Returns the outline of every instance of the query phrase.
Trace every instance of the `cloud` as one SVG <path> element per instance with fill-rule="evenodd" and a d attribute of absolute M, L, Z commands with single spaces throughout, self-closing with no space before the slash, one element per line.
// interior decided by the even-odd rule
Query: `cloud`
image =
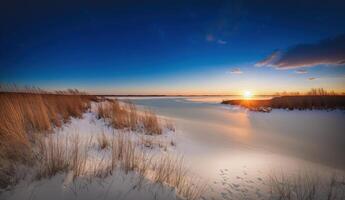
<path fill-rule="evenodd" d="M 266 66 L 273 67 L 277 69 L 293 69 L 303 67 L 312 67 L 318 65 L 324 64 L 331 65 L 345 65 L 345 34 L 339 36 L 332 38 L 326 39 L 314 44 L 301 44 L 291 47 L 285 51 L 280 53 L 280 51 L 275 51 L 265 59 L 256 63 L 256 66 Z"/>
<path fill-rule="evenodd" d="M 308 78 L 308 80 L 312 81 L 318 79 L 315 77 L 312 77 Z"/>
<path fill-rule="evenodd" d="M 227 41 L 219 39 L 217 41 L 218 44 L 222 44 L 223 45 L 227 44 Z"/>
<path fill-rule="evenodd" d="M 243 73 L 239 68 L 235 68 L 231 70 L 230 73 L 233 74 L 242 74 Z"/>
<path fill-rule="evenodd" d="M 304 74 L 308 73 L 306 69 L 298 69 L 294 71 L 296 72 L 294 73 L 300 74 Z"/>
<path fill-rule="evenodd" d="M 278 56 L 279 52 L 278 50 L 275 50 L 273 53 L 264 59 L 256 63 L 255 66 L 259 66 L 258 67 L 270 65 L 275 61 Z"/>

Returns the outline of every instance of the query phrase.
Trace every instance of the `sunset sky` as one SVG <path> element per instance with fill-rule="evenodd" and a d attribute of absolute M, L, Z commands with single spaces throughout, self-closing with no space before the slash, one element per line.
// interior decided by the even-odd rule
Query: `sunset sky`
<path fill-rule="evenodd" d="M 257 94 L 265 94 L 281 91 L 305 91 L 311 88 L 320 87 L 345 93 L 345 0 L 311 1 L 199 1 L 106 1 L 13 1 L 1 2 L 0 11 L 0 83 L 15 83 L 19 85 L 37 86 L 46 89 L 78 88 L 94 93 L 119 94 L 237 94 L 247 90 Z"/>

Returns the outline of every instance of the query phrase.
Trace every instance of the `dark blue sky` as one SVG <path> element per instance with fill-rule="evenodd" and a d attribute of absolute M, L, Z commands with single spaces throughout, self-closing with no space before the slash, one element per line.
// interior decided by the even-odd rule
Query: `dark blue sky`
<path fill-rule="evenodd" d="M 345 1 L 214 1 L 118 1 L 15 1 L 1 2 L 0 11 L 0 83 L 16 83 L 20 85 L 33 85 L 48 89 L 77 88 L 100 93 L 203 93 L 237 93 L 247 89 L 262 93 L 286 90 L 305 90 L 312 87 L 322 87 L 339 91 L 345 91 L 345 11 Z"/>

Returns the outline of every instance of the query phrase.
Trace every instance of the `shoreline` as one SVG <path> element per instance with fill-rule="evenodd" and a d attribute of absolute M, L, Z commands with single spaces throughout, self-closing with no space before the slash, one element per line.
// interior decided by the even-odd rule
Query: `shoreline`
<path fill-rule="evenodd" d="M 263 112 L 269 112 L 273 109 L 302 110 L 333 110 L 337 109 L 344 110 L 345 108 L 345 96 L 341 95 L 327 96 L 328 95 L 323 96 L 287 96 L 273 97 L 272 99 L 258 100 L 247 99 L 235 100 L 225 100 L 220 103 L 222 104 L 231 105 L 235 105 L 243 107 L 248 109 L 252 111 Z"/>

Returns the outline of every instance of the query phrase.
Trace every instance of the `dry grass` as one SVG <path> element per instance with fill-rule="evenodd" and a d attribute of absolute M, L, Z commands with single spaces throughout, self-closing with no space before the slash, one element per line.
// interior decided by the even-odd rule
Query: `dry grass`
<path fill-rule="evenodd" d="M 191 179 L 188 175 L 188 171 L 185 167 L 183 157 L 173 157 L 168 155 L 155 159 L 139 149 L 139 148 L 135 143 L 130 140 L 129 136 L 125 133 L 121 133 L 114 137 L 113 136 L 112 145 L 112 149 L 111 170 L 118 166 L 127 173 L 130 171 L 134 171 L 138 172 L 141 177 L 139 185 L 145 176 L 155 182 L 159 183 L 166 184 L 177 189 L 178 194 L 182 196 L 187 199 L 195 200 L 200 198 L 201 194 L 205 191 L 205 184 L 196 181 Z"/>
<path fill-rule="evenodd" d="M 110 145 L 109 139 L 108 138 L 104 133 L 103 131 L 102 133 L 98 135 L 97 140 L 99 147 L 101 150 L 108 148 Z"/>
<path fill-rule="evenodd" d="M 153 173 L 152 177 L 155 182 L 164 183 L 176 188 L 178 193 L 183 197 L 187 199 L 194 200 L 199 199 L 205 190 L 205 184 L 191 179 L 188 175 L 189 173 L 187 169 L 185 168 L 184 161 L 183 157 L 174 157 L 167 155 L 162 157 L 154 163 L 153 168 L 154 173 Z"/>
<path fill-rule="evenodd" d="M 175 126 L 173 122 L 170 120 L 166 119 L 165 122 L 165 127 L 169 130 L 175 132 L 176 130 L 175 131 Z"/>
<path fill-rule="evenodd" d="M 340 200 L 345 199 L 345 180 L 344 176 L 339 176 L 333 175 L 329 176 L 327 180 L 321 178 L 315 174 L 307 173 L 298 173 L 297 175 L 289 176 L 284 174 L 276 175 L 271 175 L 268 180 L 268 184 L 271 189 L 271 199 L 292 200 L 319 200 L 323 199 L 332 200 Z"/>
<path fill-rule="evenodd" d="M 26 164 L 32 164 L 33 160 L 32 149 L 34 143 L 38 143 L 36 135 L 39 133 L 46 133 L 52 130 L 53 126 L 60 126 L 63 122 L 68 120 L 70 116 L 77 117 L 81 117 L 83 112 L 85 112 L 90 106 L 91 96 L 83 95 L 67 95 L 45 94 L 17 93 L 0 93 L 0 153 L 0 168 L 2 172 L 0 176 L 1 183 L 0 187 L 5 187 L 11 183 L 10 179 L 13 175 L 13 171 L 11 165 L 16 165 L 16 163 Z"/>
<path fill-rule="evenodd" d="M 40 140 L 40 144 L 37 153 L 37 157 L 36 162 L 39 166 L 39 170 L 37 173 L 36 178 L 40 179 L 53 176 L 60 172 L 65 172 L 69 171 L 73 172 L 73 178 L 80 176 L 86 173 L 86 164 L 88 157 L 88 148 L 91 143 L 91 139 L 87 141 L 82 141 L 79 137 L 79 133 L 74 135 L 61 137 L 56 135 L 51 135 L 43 136 Z"/>
<path fill-rule="evenodd" d="M 92 138 L 88 139 L 90 140 L 85 142 L 87 143 L 83 143 L 80 139 L 78 134 L 77 133 L 71 140 L 71 146 L 69 149 L 71 150 L 70 159 L 69 157 L 70 162 L 70 166 L 69 167 L 72 172 L 73 170 L 73 178 L 75 178 L 82 175 L 86 173 L 86 164 L 88 157 L 88 148 L 90 145 Z"/>
<path fill-rule="evenodd" d="M 162 134 L 162 130 L 159 119 L 154 113 L 150 111 L 146 111 L 143 113 L 139 113 L 135 105 L 129 102 L 123 105 L 121 105 L 119 101 L 115 100 L 110 100 L 107 102 L 99 104 L 97 109 L 99 118 L 109 119 L 111 125 L 116 129 L 126 129 L 134 131 L 139 131 L 144 130 L 145 134 L 152 135 L 157 135 Z"/>
<path fill-rule="evenodd" d="M 158 135 L 162 134 L 162 129 L 159 123 L 158 117 L 151 111 L 145 111 L 144 115 L 141 118 L 142 124 L 143 122 L 143 127 L 145 131 L 146 134 L 151 135 Z"/>
<path fill-rule="evenodd" d="M 268 108 L 287 109 L 292 110 L 296 109 L 300 110 L 313 109 L 327 110 L 340 109 L 345 109 L 345 96 L 335 96 L 327 95 L 325 96 L 318 95 L 314 96 L 287 96 L 275 97 L 271 99 L 267 100 L 227 100 L 222 102 L 223 104 L 238 105 L 249 109 L 255 111 L 260 111 L 264 108 Z"/>
<path fill-rule="evenodd" d="M 121 133 L 114 137 L 112 142 L 111 165 L 113 169 L 118 163 L 120 165 L 121 169 L 122 169 L 127 173 L 130 171 L 138 171 L 141 175 L 145 175 L 148 168 L 149 162 L 150 164 L 149 160 L 151 160 L 148 155 L 139 149 L 138 148 L 137 144 L 131 141 L 129 137 L 126 133 Z"/>
<path fill-rule="evenodd" d="M 60 126 L 71 117 L 80 117 L 90 106 L 91 97 L 77 94 L 72 95 L 60 94 L 0 93 L 0 186 L 5 187 L 15 183 L 15 165 L 20 164 L 38 166 L 37 179 L 53 176 L 60 172 L 72 172 L 74 178 L 86 175 L 101 177 L 105 177 L 118 167 L 127 172 L 134 171 L 139 174 L 142 180 L 147 177 L 158 183 L 164 183 L 176 188 L 179 194 L 188 199 L 197 199 L 202 192 L 202 188 L 192 183 L 191 179 L 187 179 L 187 171 L 184 167 L 182 158 L 164 157 L 153 162 L 153 157 L 143 151 L 138 143 L 132 141 L 127 132 L 123 132 L 115 135 L 111 138 L 102 133 L 97 136 L 98 145 L 100 150 L 111 149 L 103 152 L 109 153 L 110 157 L 105 157 L 96 160 L 93 166 L 88 166 L 89 162 L 94 162 L 88 152 L 93 147 L 91 139 L 83 141 L 78 134 L 71 136 L 59 136 L 55 134 L 49 134 L 53 127 Z M 163 132 L 158 118 L 153 112 L 147 111 L 143 113 L 137 111 L 135 105 L 128 103 L 123 105 L 115 100 L 107 104 L 101 104 L 98 108 L 98 116 L 109 120 L 112 126 L 117 129 L 124 129 L 136 131 L 143 131 L 148 135 L 157 135 Z M 173 124 L 168 124 L 167 128 L 173 131 Z"/>
<path fill-rule="evenodd" d="M 54 137 L 51 135 L 47 138 L 41 138 L 39 147 L 38 156 L 39 156 L 38 160 L 40 164 L 40 168 L 36 178 L 40 179 L 46 177 L 50 177 L 55 175 L 56 174 L 61 171 L 65 171 L 67 170 L 70 163 L 69 162 L 68 142 L 67 137 L 65 141 L 59 137 Z"/>

